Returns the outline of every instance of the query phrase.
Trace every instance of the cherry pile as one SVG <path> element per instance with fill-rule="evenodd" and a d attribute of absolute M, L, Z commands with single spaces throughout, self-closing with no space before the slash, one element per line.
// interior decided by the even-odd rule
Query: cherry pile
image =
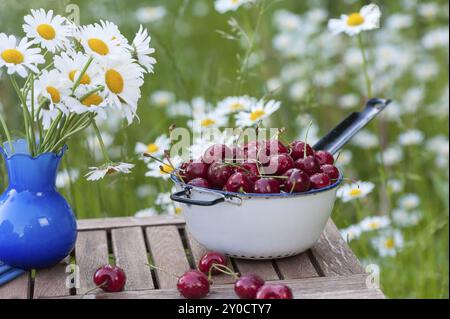
<path fill-rule="evenodd" d="M 339 177 L 339 171 L 334 165 L 335 160 L 332 154 L 326 151 L 316 151 L 308 144 L 302 141 L 295 141 L 287 146 L 277 140 L 269 140 L 265 141 L 253 141 L 241 146 L 234 146 L 233 148 L 220 144 L 211 145 L 200 158 L 191 160 L 182 164 L 178 171 L 184 182 L 193 186 L 239 193 L 257 193 L 261 194 L 286 193 L 297 193 L 306 192 L 312 189 L 321 189 L 334 183 Z"/>

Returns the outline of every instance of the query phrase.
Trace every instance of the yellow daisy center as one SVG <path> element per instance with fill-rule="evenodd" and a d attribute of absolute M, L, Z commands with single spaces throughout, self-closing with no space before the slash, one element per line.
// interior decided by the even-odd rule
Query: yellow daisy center
<path fill-rule="evenodd" d="M 170 174 L 173 170 L 173 169 L 170 165 L 166 164 L 162 164 L 160 168 L 160 172 L 163 174 Z"/>
<path fill-rule="evenodd" d="M 41 24 L 37 26 L 36 30 L 40 36 L 46 40 L 53 40 L 56 36 L 56 32 L 54 28 L 49 24 Z"/>
<path fill-rule="evenodd" d="M 156 153 L 158 150 L 159 152 L 159 146 L 154 143 L 152 143 L 147 146 L 147 152 L 151 154 Z"/>
<path fill-rule="evenodd" d="M 266 114 L 264 110 L 256 110 L 252 112 L 251 111 L 250 118 L 252 121 L 256 121 L 262 117 Z"/>
<path fill-rule="evenodd" d="M 349 195 L 353 197 L 358 196 L 362 194 L 362 191 L 358 188 L 354 188 L 356 189 L 351 189 L 349 193 Z"/>
<path fill-rule="evenodd" d="M 363 24 L 365 20 L 363 16 L 359 13 L 353 13 L 349 15 L 347 19 L 347 24 L 350 26 L 357 26 Z"/>
<path fill-rule="evenodd" d="M 395 243 L 393 239 L 391 238 L 390 238 L 386 240 L 384 244 L 385 248 L 390 249 L 394 248 L 395 247 Z"/>
<path fill-rule="evenodd" d="M 116 94 L 118 94 L 122 92 L 124 87 L 124 80 L 121 74 L 115 70 L 114 69 L 110 69 L 106 71 L 105 76 L 105 80 L 108 87 L 110 91 Z"/>
<path fill-rule="evenodd" d="M 379 227 L 379 223 L 377 222 L 372 222 L 369 224 L 369 228 L 372 229 L 377 229 Z"/>
<path fill-rule="evenodd" d="M 103 98 L 99 95 L 95 93 L 92 94 L 82 100 L 81 103 L 86 106 L 89 107 L 92 105 L 99 105 L 103 100 Z"/>
<path fill-rule="evenodd" d="M 92 50 L 97 53 L 101 55 L 106 55 L 109 53 L 109 49 L 107 44 L 102 40 L 97 38 L 92 38 L 88 40 L 88 45 L 90 48 Z"/>
<path fill-rule="evenodd" d="M 177 215 L 181 214 L 182 210 L 182 208 L 180 207 L 176 207 L 175 210 L 175 214 Z"/>
<path fill-rule="evenodd" d="M 8 63 L 19 64 L 23 62 L 24 60 L 24 56 L 19 50 L 15 49 L 7 49 L 2 52 L 1 56 L 4 61 Z"/>
<path fill-rule="evenodd" d="M 91 80 L 88 74 L 84 73 L 82 77 L 81 76 L 80 84 L 90 84 Z M 75 80 L 75 75 L 78 70 L 72 70 L 69 74 L 69 78 L 73 83 Z"/>
<path fill-rule="evenodd" d="M 244 108 L 242 104 L 238 102 L 234 103 L 230 106 L 231 111 L 232 110 L 233 111 L 238 111 L 243 109 Z"/>
<path fill-rule="evenodd" d="M 48 86 L 47 85 L 46 90 L 50 96 L 53 103 L 59 103 L 61 100 L 60 92 L 54 87 L 52 86 Z"/>
<path fill-rule="evenodd" d="M 201 122 L 201 125 L 204 127 L 208 127 L 212 125 L 216 124 L 216 121 L 212 119 L 208 118 L 205 118 L 207 119 L 203 119 Z"/>

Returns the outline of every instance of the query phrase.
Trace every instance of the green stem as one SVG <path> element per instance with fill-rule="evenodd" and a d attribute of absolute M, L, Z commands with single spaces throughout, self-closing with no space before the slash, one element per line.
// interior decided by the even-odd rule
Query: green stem
<path fill-rule="evenodd" d="M 81 71 L 76 80 L 72 89 L 72 95 L 80 84 L 82 78 L 86 72 L 88 68 L 92 62 L 93 61 L 93 57 L 91 56 Z"/>
<path fill-rule="evenodd" d="M 99 86 L 94 89 L 88 92 L 79 99 L 81 101 L 83 101 L 88 97 L 95 93 L 104 89 L 104 86 Z"/>
<path fill-rule="evenodd" d="M 373 97 L 372 92 L 372 85 L 371 80 L 368 73 L 368 63 L 365 48 L 363 41 L 363 39 L 361 34 L 362 33 L 358 34 L 358 43 L 361 51 L 363 62 L 363 70 L 366 86 L 368 97 L 369 99 Z"/>
<path fill-rule="evenodd" d="M 14 149 L 14 148 L 10 134 L 8 127 L 6 123 L 2 114 L 0 112 L 0 121 L 2 125 L 3 129 L 9 144 L 10 148 L 10 152 L 11 154 L 15 152 Z"/>
<path fill-rule="evenodd" d="M 111 161 L 107 153 L 106 148 L 104 144 L 103 140 L 101 136 L 100 130 L 99 130 L 97 125 L 94 119 L 92 122 L 92 125 L 97 136 L 98 140 L 100 144 L 101 150 L 105 160 L 109 162 L 111 162 Z"/>

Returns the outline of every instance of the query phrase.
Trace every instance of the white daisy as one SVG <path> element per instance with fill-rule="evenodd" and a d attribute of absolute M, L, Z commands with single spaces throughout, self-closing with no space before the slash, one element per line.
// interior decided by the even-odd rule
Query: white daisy
<path fill-rule="evenodd" d="M 399 206 L 400 207 L 407 210 L 413 210 L 419 207 L 419 206 L 421 202 L 420 198 L 418 195 L 411 193 L 401 196 L 398 200 L 397 203 Z"/>
<path fill-rule="evenodd" d="M 171 193 L 169 192 L 165 193 L 159 193 L 155 201 L 155 204 L 159 206 L 166 206 L 171 204 L 172 202 L 171 197 L 170 199 Z"/>
<path fill-rule="evenodd" d="M 155 188 L 153 185 L 145 184 L 143 185 L 141 185 L 136 188 L 136 193 L 139 198 L 145 198 L 156 192 Z"/>
<path fill-rule="evenodd" d="M 354 199 L 366 197 L 374 188 L 375 186 L 373 183 L 369 182 L 359 182 L 351 184 L 347 184 L 339 188 L 337 192 L 337 197 L 341 198 L 342 202 L 347 202 Z"/>
<path fill-rule="evenodd" d="M 72 82 L 72 84 L 76 82 L 81 72 L 85 67 L 89 59 L 89 56 L 82 53 L 78 52 L 72 55 L 67 54 L 66 52 L 62 52 L 61 55 L 56 55 L 54 58 L 54 66 L 60 71 L 64 78 Z M 98 63 L 94 61 L 92 61 L 79 81 L 80 85 L 95 85 L 100 84 L 101 80 L 101 69 Z"/>
<path fill-rule="evenodd" d="M 222 127 L 228 123 L 228 117 L 215 111 L 207 111 L 205 112 L 194 112 L 192 120 L 188 121 L 188 125 L 195 131 L 200 131 L 203 129 L 215 128 Z"/>
<path fill-rule="evenodd" d="M 184 101 L 177 101 L 179 102 L 171 103 L 167 108 L 167 115 L 170 117 L 191 117 L 192 113 L 192 108 L 190 104 L 188 102 Z"/>
<path fill-rule="evenodd" d="M 239 127 L 248 127 L 254 125 L 267 118 L 281 107 L 281 102 L 273 100 L 269 100 L 268 103 L 261 99 L 256 104 L 252 105 L 251 110 L 243 112 L 239 112 L 236 116 L 236 125 Z"/>
<path fill-rule="evenodd" d="M 384 228 L 391 224 L 391 222 L 388 216 L 374 216 L 372 217 L 367 217 L 362 220 L 359 224 L 359 227 L 360 225 L 362 231 L 366 232 L 367 231 L 372 231 Z"/>
<path fill-rule="evenodd" d="M 341 15 L 340 19 L 330 19 L 328 23 L 328 28 L 333 32 L 331 33 L 336 34 L 344 32 L 351 36 L 356 35 L 363 31 L 371 30 L 379 28 L 379 23 L 381 15 L 381 12 L 378 6 L 374 4 L 368 4 L 370 5 L 363 6 L 359 12 L 355 12 L 348 15 Z"/>
<path fill-rule="evenodd" d="M 134 166 L 134 164 L 132 164 L 120 162 L 121 163 L 111 163 L 98 167 L 89 167 L 90 171 L 85 176 L 88 181 L 95 181 L 101 179 L 102 179 L 107 175 L 109 175 L 117 173 L 129 174 Z"/>
<path fill-rule="evenodd" d="M 344 229 L 340 230 L 341 235 L 347 243 L 348 242 L 349 242 L 360 237 L 362 230 L 360 226 L 358 225 L 350 225 L 350 226 Z"/>
<path fill-rule="evenodd" d="M 149 208 L 143 209 L 136 212 L 134 216 L 138 218 L 142 218 L 155 216 L 159 214 L 158 213 L 155 208 L 151 207 Z"/>
<path fill-rule="evenodd" d="M 159 91 L 154 91 L 150 97 L 150 102 L 154 105 L 155 105 L 159 107 L 166 107 L 172 103 L 175 99 L 175 97 L 174 93 L 168 91 L 162 90 L 157 90 Z"/>
<path fill-rule="evenodd" d="M 402 191 L 404 187 L 404 183 L 401 180 L 397 179 L 389 179 L 387 182 L 387 184 L 388 190 L 392 192 L 393 193 L 398 193 Z"/>
<path fill-rule="evenodd" d="M 410 130 L 403 133 L 399 135 L 398 140 L 400 145 L 406 146 L 419 145 L 423 142 L 424 139 L 424 135 L 421 131 L 413 129 L 415 130 Z"/>
<path fill-rule="evenodd" d="M 378 137 L 374 134 L 367 130 L 362 130 L 355 135 L 352 140 L 352 144 L 359 147 L 364 149 L 368 149 L 376 147 L 378 144 Z"/>
<path fill-rule="evenodd" d="M 172 202 L 172 204 L 165 207 L 166 213 L 169 215 L 180 215 L 182 213 L 183 209 L 182 209 L 181 205 L 175 204 L 177 203 Z"/>
<path fill-rule="evenodd" d="M 34 43 L 38 44 L 49 51 L 54 53 L 55 51 L 63 49 L 69 42 L 68 37 L 72 35 L 73 30 L 73 26 L 69 23 L 67 19 L 59 15 L 53 16 L 53 10 L 50 10 L 46 13 L 43 9 L 35 10 L 31 9 L 31 14 L 24 17 L 25 24 L 23 25 L 23 29 L 27 37 L 31 39 Z"/>
<path fill-rule="evenodd" d="M 242 111 L 249 111 L 252 105 L 257 103 L 257 99 L 247 96 L 240 96 L 238 97 L 228 97 L 224 99 L 219 102 L 218 103 L 216 111 L 220 114 L 230 114 Z"/>
<path fill-rule="evenodd" d="M 359 105 L 360 103 L 360 98 L 358 95 L 354 94 L 347 94 L 338 98 L 338 103 L 341 108 L 346 109 L 350 109 L 355 107 Z"/>
<path fill-rule="evenodd" d="M 57 188 L 64 188 L 68 186 L 77 180 L 79 176 L 79 171 L 75 169 L 71 169 L 67 170 L 68 169 L 61 171 L 57 174 L 56 180 L 56 184 Z"/>
<path fill-rule="evenodd" d="M 96 113 L 100 117 L 104 119 L 106 118 L 106 113 L 105 111 L 106 107 L 110 105 L 110 102 L 106 98 L 104 92 L 99 91 L 95 92 L 92 92 L 92 88 L 88 87 L 80 87 L 76 90 L 75 94 L 79 102 L 80 103 L 72 104 L 67 106 L 70 112 L 73 112 L 77 114 L 82 114 L 88 112 Z"/>
<path fill-rule="evenodd" d="M 156 138 L 156 140 L 148 144 L 138 142 L 135 147 L 135 151 L 137 154 L 141 154 L 146 153 L 156 157 L 162 156 L 163 155 L 165 150 L 169 150 L 171 142 L 170 138 L 165 134 L 162 135 Z"/>
<path fill-rule="evenodd" d="M 145 68 L 149 73 L 153 73 L 153 66 L 156 62 L 156 59 L 150 56 L 151 54 L 155 52 L 155 49 L 150 47 L 151 38 L 148 34 L 148 32 L 141 24 L 139 30 L 134 39 L 132 43 L 132 50 L 133 56 L 141 66 Z"/>
<path fill-rule="evenodd" d="M 403 151 L 401 147 L 397 145 L 395 145 L 385 149 L 383 152 L 383 161 L 384 165 L 388 166 L 392 166 L 400 162 L 403 158 Z M 378 153 L 378 160 L 380 163 L 381 159 Z"/>
<path fill-rule="evenodd" d="M 179 157 L 173 157 L 175 158 L 171 158 L 171 162 L 175 167 L 174 167 L 169 163 L 166 160 L 163 164 L 157 161 L 153 161 L 147 164 L 148 171 L 144 175 L 148 177 L 161 178 L 165 180 L 169 179 L 170 175 L 174 170 L 176 166 L 177 167 L 182 163 L 182 159 Z"/>
<path fill-rule="evenodd" d="M 423 215 L 421 211 L 417 210 L 410 211 L 403 209 L 395 209 L 392 213 L 393 222 L 398 226 L 401 227 L 408 227 L 417 225 L 423 217 Z"/>
<path fill-rule="evenodd" d="M 398 230 L 391 230 L 384 232 L 378 237 L 373 238 L 371 241 L 372 246 L 376 249 L 381 257 L 394 256 L 399 252 L 404 245 L 404 241 L 402 233 Z"/>
<path fill-rule="evenodd" d="M 236 11 L 240 6 L 254 2 L 254 0 L 216 0 L 214 4 L 215 5 L 215 9 L 220 13 L 224 13 L 230 11 Z"/>
<path fill-rule="evenodd" d="M 163 6 L 151 6 L 147 7 L 142 7 L 137 10 L 135 14 L 137 20 L 141 23 L 147 24 L 148 23 L 157 21 L 165 17 L 166 13 L 167 13 L 165 7 Z"/>
<path fill-rule="evenodd" d="M 22 77 L 26 77 L 28 72 L 27 69 L 28 69 L 35 73 L 38 73 L 38 69 L 36 65 L 44 63 L 45 61 L 42 55 L 40 54 L 41 50 L 40 48 L 29 48 L 34 44 L 26 38 L 22 38 L 18 45 L 16 38 L 12 35 L 8 36 L 4 33 L 0 33 L 0 68 L 5 67 L 9 75 L 16 73 Z"/>

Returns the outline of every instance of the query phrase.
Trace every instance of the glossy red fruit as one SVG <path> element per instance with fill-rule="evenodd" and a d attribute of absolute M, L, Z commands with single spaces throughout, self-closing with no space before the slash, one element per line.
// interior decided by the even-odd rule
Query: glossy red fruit
<path fill-rule="evenodd" d="M 227 146 L 223 144 L 215 144 L 211 146 L 205 151 L 205 152 L 202 157 L 203 162 L 208 163 L 206 164 L 211 164 L 217 161 L 232 160 L 233 158 L 233 151 Z"/>
<path fill-rule="evenodd" d="M 232 147 L 233 161 L 235 163 L 241 163 L 244 161 L 245 155 L 244 151 L 240 146 L 236 145 Z"/>
<path fill-rule="evenodd" d="M 284 176 L 288 176 L 288 178 L 284 180 L 284 188 L 285 192 L 292 193 L 307 192 L 310 188 L 310 181 L 309 177 L 306 173 L 299 169 L 292 169 L 287 171 L 284 175 Z"/>
<path fill-rule="evenodd" d="M 265 154 L 269 156 L 273 155 L 282 154 L 287 154 L 288 152 L 288 150 L 286 146 L 278 140 L 267 140 L 269 141 L 265 141 Z"/>
<path fill-rule="evenodd" d="M 306 173 L 310 176 L 320 172 L 320 166 L 314 156 L 306 156 L 308 157 L 298 159 L 295 163 L 294 166 L 299 169 L 300 169 Z"/>
<path fill-rule="evenodd" d="M 118 292 L 123 290 L 125 286 L 126 282 L 126 276 L 124 271 L 120 267 L 114 266 L 108 264 L 101 267 L 96 270 L 94 274 L 93 279 L 94 284 L 103 290 L 107 292 Z"/>
<path fill-rule="evenodd" d="M 210 270 L 214 264 L 223 265 L 223 266 L 227 266 L 227 258 L 222 254 L 218 252 L 210 252 L 206 254 L 200 259 L 198 266 L 198 269 L 203 273 L 208 275 Z M 211 271 L 212 274 L 219 274 L 222 272 L 214 268 Z"/>
<path fill-rule="evenodd" d="M 240 166 L 235 168 L 235 172 L 241 172 L 246 174 L 250 179 L 253 183 L 260 178 L 260 175 L 257 164 L 255 163 L 249 162 L 245 162 L 240 165 Z"/>
<path fill-rule="evenodd" d="M 207 174 L 209 165 L 205 163 L 201 160 L 195 160 L 193 161 L 187 165 L 187 167 L 185 171 L 185 177 L 187 181 L 189 181 L 195 178 L 200 178 L 207 179 L 208 175 Z"/>
<path fill-rule="evenodd" d="M 191 160 L 187 162 L 183 162 L 180 166 L 180 170 L 184 171 L 186 170 L 188 165 L 193 161 Z"/>
<path fill-rule="evenodd" d="M 339 179 L 340 174 L 338 169 L 334 166 L 332 165 L 326 164 L 321 166 L 321 172 L 326 174 L 331 180 L 335 180 Z"/>
<path fill-rule="evenodd" d="M 328 175 L 327 175 L 323 173 L 317 173 L 310 177 L 311 185 L 312 188 L 316 189 L 320 189 L 328 186 L 331 185 L 331 181 Z"/>
<path fill-rule="evenodd" d="M 302 141 L 296 141 L 291 144 L 291 154 L 290 152 L 291 157 L 295 160 L 306 157 L 305 156 L 305 143 L 306 145 L 306 156 L 310 156 L 314 155 L 314 151 L 310 145 Z"/>
<path fill-rule="evenodd" d="M 245 161 L 248 162 L 254 162 L 259 161 L 263 163 L 266 163 L 268 159 L 265 153 L 265 149 L 261 150 L 260 151 L 261 143 L 263 142 L 257 141 L 251 141 L 246 144 L 245 144 L 243 148 Z"/>
<path fill-rule="evenodd" d="M 280 184 L 277 179 L 271 178 L 261 178 L 256 181 L 254 185 L 254 189 L 253 192 L 256 193 L 265 194 L 269 194 L 280 193 Z"/>
<path fill-rule="evenodd" d="M 323 151 L 322 150 L 315 152 L 315 155 L 314 155 L 317 161 L 321 166 L 326 164 L 333 165 L 334 163 L 334 158 L 332 154 L 326 151 Z"/>
<path fill-rule="evenodd" d="M 210 284 L 207 276 L 203 273 L 197 270 L 190 270 L 183 274 L 178 280 L 177 284 L 177 288 L 181 295 L 188 299 L 197 299 L 205 297 L 209 292 L 210 288 Z"/>
<path fill-rule="evenodd" d="M 187 184 L 192 186 L 206 188 L 211 188 L 210 184 L 209 183 L 206 179 L 202 178 L 195 178 L 191 180 L 187 183 Z"/>
<path fill-rule="evenodd" d="M 247 174 L 241 172 L 237 172 L 230 176 L 230 177 L 224 187 L 225 192 L 226 191 L 238 193 L 239 192 L 251 193 L 253 190 L 253 183 Z"/>
<path fill-rule="evenodd" d="M 255 299 L 258 291 L 265 283 L 263 279 L 256 275 L 252 274 L 246 274 L 242 276 L 235 282 L 234 289 L 237 296 L 242 299 Z"/>
<path fill-rule="evenodd" d="M 263 167 L 264 173 L 266 174 L 275 175 L 279 176 L 283 174 L 288 170 L 292 168 L 294 168 L 294 162 L 290 155 L 286 154 L 281 154 L 277 155 L 274 155 L 270 157 L 269 164 Z"/>
<path fill-rule="evenodd" d="M 213 188 L 222 189 L 228 180 L 230 176 L 234 173 L 234 170 L 232 166 L 225 164 L 222 162 L 214 162 L 209 166 L 208 171 L 208 179 L 209 183 Z"/>
<path fill-rule="evenodd" d="M 293 299 L 293 295 L 291 290 L 288 286 L 280 284 L 265 284 L 265 285 L 261 287 L 258 291 L 256 295 L 256 299 Z"/>

